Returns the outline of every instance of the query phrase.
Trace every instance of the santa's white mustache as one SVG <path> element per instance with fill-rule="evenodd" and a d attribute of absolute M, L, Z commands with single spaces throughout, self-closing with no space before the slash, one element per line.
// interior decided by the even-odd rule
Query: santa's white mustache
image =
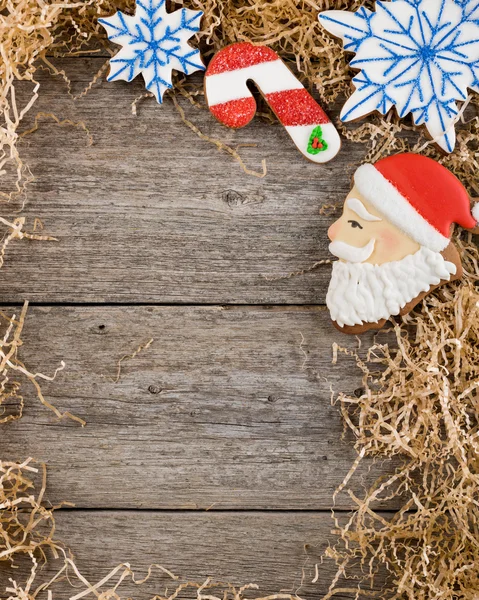
<path fill-rule="evenodd" d="M 329 252 L 340 259 L 353 263 L 361 263 L 367 261 L 373 253 L 375 245 L 375 240 L 373 237 L 365 246 L 361 247 L 352 246 L 342 241 L 334 241 L 329 244 Z"/>

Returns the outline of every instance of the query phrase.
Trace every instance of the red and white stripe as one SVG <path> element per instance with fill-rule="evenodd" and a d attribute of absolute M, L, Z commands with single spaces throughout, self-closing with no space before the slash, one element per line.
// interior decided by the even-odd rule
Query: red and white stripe
<path fill-rule="evenodd" d="M 229 127 L 240 128 L 248 124 L 253 118 L 256 112 L 256 102 L 246 84 L 250 80 L 254 81 L 296 145 L 307 159 L 320 163 L 329 161 L 338 153 L 341 144 L 338 132 L 323 110 L 275 52 L 269 48 L 244 42 L 231 45 L 218 52 L 209 64 L 205 77 L 205 91 L 210 111 L 220 122 Z M 317 154 L 310 154 L 307 150 L 311 133 L 317 125 L 321 125 L 322 135 L 328 146 L 326 150 Z"/>

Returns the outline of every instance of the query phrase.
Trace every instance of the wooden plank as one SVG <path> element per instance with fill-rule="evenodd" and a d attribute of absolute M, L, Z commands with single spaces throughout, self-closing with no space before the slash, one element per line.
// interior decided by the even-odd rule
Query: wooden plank
<path fill-rule="evenodd" d="M 333 522 L 329 513 L 185 513 L 60 511 L 57 515 L 57 534 L 72 550 L 81 573 L 92 583 L 96 583 L 114 567 L 123 562 L 129 562 L 139 578 L 145 575 L 150 564 L 159 563 L 184 580 L 203 582 L 209 577 L 217 581 L 229 582 L 238 586 L 255 582 L 263 595 L 285 592 L 297 593 L 304 599 L 322 598 L 335 575 L 334 561 L 326 560 L 319 567 L 319 580 L 313 584 L 314 568 L 329 541 L 336 541 L 331 533 Z M 169 578 L 156 572 L 150 582 L 139 588 L 127 581 L 120 589 L 121 597 L 150 598 L 155 594 L 164 594 L 166 586 L 171 594 L 175 586 Z M 72 590 L 67 581 L 62 581 L 55 589 L 54 598 L 66 598 L 82 590 L 73 576 L 76 588 Z M 39 574 L 46 581 L 55 571 L 58 562 L 47 563 L 46 569 Z M 0 564 L 0 579 L 3 573 L 11 577 L 13 573 Z M 246 597 L 253 598 L 259 595 L 251 590 Z M 334 598 L 354 598 L 353 594 L 347 596 L 339 594 Z M 349 581 L 347 587 L 354 588 L 354 581 Z M 191 591 L 186 597 L 192 598 L 197 596 Z"/>
<path fill-rule="evenodd" d="M 81 128 L 59 127 L 50 120 L 41 120 L 39 129 L 20 144 L 23 154 L 37 179 L 29 188 L 29 201 L 24 212 L 32 224 L 34 216 L 43 220 L 47 232 L 59 238 L 59 243 L 28 242 L 12 244 L 2 274 L 2 300 L 15 303 L 26 298 L 40 302 L 203 303 L 323 303 L 331 271 L 328 265 L 299 277 L 271 282 L 268 278 L 303 270 L 320 260 L 329 258 L 326 232 L 335 215 L 319 213 L 322 205 L 341 202 L 349 190 L 351 175 L 363 158 L 364 146 L 344 141 L 343 150 L 335 160 L 323 167 L 303 159 L 279 124 L 270 127 L 257 118 L 245 130 L 233 131 L 220 126 L 206 110 L 199 110 L 180 100 L 188 115 L 204 133 L 236 146 L 257 143 L 257 147 L 239 148 L 249 169 L 261 169 L 261 159 L 266 159 L 268 174 L 263 180 L 247 175 L 230 156 L 195 136 L 184 124 L 169 98 L 162 107 L 151 99 L 140 105 L 138 116 L 131 115 L 131 102 L 144 91 L 141 80 L 130 83 L 97 83 L 88 95 L 74 103 L 68 96 L 63 81 L 40 71 L 41 97 L 25 126 L 29 126 L 36 110 L 54 113 L 60 118 L 86 123 L 95 143 L 88 147 L 86 135 Z M 75 58 L 56 62 L 72 78 L 73 92 L 81 92 L 102 64 L 105 58 Z M 331 117 L 339 115 L 340 103 L 330 108 Z"/>
<path fill-rule="evenodd" d="M 356 458 L 351 434 L 342 439 L 343 426 L 338 407 L 331 405 L 331 389 L 353 393 L 362 383 L 352 357 L 332 365 L 332 342 L 338 341 L 352 349 L 357 341 L 334 330 L 324 309 L 311 307 L 268 308 L 256 307 L 76 307 L 31 308 L 28 314 L 21 359 L 32 369 L 52 373 L 63 358 L 67 366 L 55 382 L 42 384 L 47 398 L 62 410 L 68 410 L 88 421 L 85 429 L 69 421 L 56 422 L 54 416 L 35 401 L 33 390 L 26 389 L 27 406 L 24 419 L 2 428 L 2 455 L 4 459 L 31 456 L 48 463 L 51 501 L 70 500 L 80 507 L 126 508 L 243 509 L 323 509 L 332 506 L 332 495 Z M 152 338 L 152 346 L 124 365 L 119 382 L 115 383 L 118 359 Z M 378 473 L 366 461 L 360 470 L 361 485 L 371 484 Z M 352 502 L 346 494 L 338 499 L 338 506 L 349 508 Z M 372 341 L 371 334 L 362 337 L 363 348 Z M 394 468 L 388 462 L 381 465 L 382 473 Z"/>

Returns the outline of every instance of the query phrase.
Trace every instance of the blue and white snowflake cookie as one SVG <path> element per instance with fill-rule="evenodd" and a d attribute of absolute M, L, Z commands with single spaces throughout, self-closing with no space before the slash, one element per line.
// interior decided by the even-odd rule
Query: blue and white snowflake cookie
<path fill-rule="evenodd" d="M 110 17 L 98 19 L 100 23 L 105 27 L 109 40 L 124 47 L 110 60 L 110 71 L 108 81 L 122 80 L 130 81 L 141 73 L 144 79 L 147 90 L 153 93 L 160 104 L 165 91 L 172 87 L 172 69 L 188 74 L 205 68 L 201 60 L 199 50 L 193 48 L 186 42 L 200 29 L 199 25 L 203 12 L 183 8 L 168 14 L 166 10 L 166 0 L 136 0 L 136 10 L 134 16 L 126 15 L 119 11 Z"/>
<path fill-rule="evenodd" d="M 468 88 L 479 92 L 479 0 L 393 0 L 377 2 L 375 13 L 363 7 L 356 12 L 330 10 L 320 13 L 319 21 L 327 31 L 343 40 L 344 49 L 356 54 L 349 64 L 360 71 L 353 79 L 355 90 L 344 106 L 340 116 L 343 121 L 353 121 L 375 111 L 386 114 L 391 107 L 395 106 L 401 118 L 412 112 L 415 125 L 425 125 L 434 142 L 447 152 L 452 152 L 455 145 L 455 124 L 458 113 L 457 101 L 466 101 Z"/>

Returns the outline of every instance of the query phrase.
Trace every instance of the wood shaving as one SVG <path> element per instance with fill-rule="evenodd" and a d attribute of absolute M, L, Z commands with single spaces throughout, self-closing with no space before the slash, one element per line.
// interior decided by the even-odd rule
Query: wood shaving
<path fill-rule="evenodd" d="M 21 337 L 25 321 L 28 305 L 26 301 L 17 320 L 16 314 L 9 316 L 0 311 L 0 326 L 3 330 L 3 335 L 0 339 L 0 409 L 4 412 L 0 412 L 0 424 L 21 418 L 24 405 L 23 398 L 20 393 L 21 385 L 14 377 L 20 377 L 26 379 L 34 386 L 38 398 L 43 405 L 49 409 L 60 419 L 67 417 L 85 426 L 84 421 L 68 412 L 62 413 L 45 398 L 42 392 L 39 380 L 53 381 L 59 372 L 65 368 L 63 361 L 52 376 L 48 376 L 42 373 L 34 373 L 28 370 L 17 354 L 23 343 Z M 16 411 L 8 412 L 12 406 L 16 407 Z"/>
<path fill-rule="evenodd" d="M 188 119 L 186 117 L 184 109 L 179 104 L 175 97 L 173 95 L 173 102 L 183 122 L 200 138 L 213 144 L 221 151 L 221 150 L 231 155 L 240 165 L 243 170 L 246 174 L 260 178 L 263 178 L 267 175 L 266 162 L 263 158 L 262 162 L 262 171 L 255 171 L 248 168 L 239 154 L 237 150 L 219 140 L 206 135 L 195 125 Z"/>
<path fill-rule="evenodd" d="M 326 265 L 330 265 L 334 262 L 330 259 L 322 259 L 301 270 L 294 271 L 283 275 L 273 276 L 263 275 L 263 278 L 267 281 L 271 282 L 290 279 L 299 276 L 301 276 L 314 271 L 320 267 Z"/>
<path fill-rule="evenodd" d="M 46 508 L 43 503 L 43 497 L 46 487 L 46 469 L 44 465 L 35 465 L 33 459 L 29 458 L 21 463 L 9 462 L 0 460 L 0 562 L 8 562 L 13 565 L 22 557 L 28 557 L 31 566 L 26 579 L 20 586 L 12 577 L 6 590 L 7 594 L 13 594 L 12 598 L 26 600 L 31 597 L 33 585 L 38 573 L 40 557 L 44 557 L 48 548 L 56 558 L 63 551 L 60 545 L 53 541 L 55 527 L 51 508 Z M 34 493 L 35 485 L 32 477 L 40 472 L 42 477 L 39 493 Z"/>
<path fill-rule="evenodd" d="M 124 355 L 119 359 L 117 366 L 117 373 L 115 378 L 113 381 L 114 383 L 118 383 L 120 379 L 121 375 L 122 367 L 122 363 L 127 360 L 131 360 L 135 358 L 139 354 L 150 347 L 154 340 L 154 338 L 150 338 L 146 343 L 139 345 L 133 353 Z"/>

